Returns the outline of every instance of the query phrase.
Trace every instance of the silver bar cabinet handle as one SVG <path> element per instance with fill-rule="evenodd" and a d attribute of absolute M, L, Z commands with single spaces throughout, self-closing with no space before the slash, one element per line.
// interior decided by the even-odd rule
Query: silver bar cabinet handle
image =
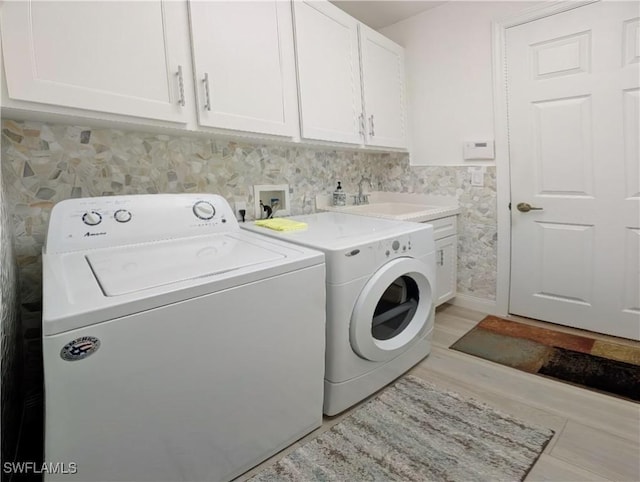
<path fill-rule="evenodd" d="M 374 118 L 373 114 L 372 114 L 369 119 L 370 121 L 370 136 L 374 136 L 375 135 L 374 126 Z"/>
<path fill-rule="evenodd" d="M 184 84 L 183 76 L 182 67 L 181 65 L 178 65 L 177 78 L 178 76 L 178 85 L 179 93 L 178 104 L 183 107 L 185 106 Z"/>
<path fill-rule="evenodd" d="M 205 102 L 204 106 L 205 110 L 210 111 L 211 111 L 210 93 L 209 86 L 209 80 L 208 73 L 205 73 L 203 79 L 205 95 Z"/>
<path fill-rule="evenodd" d="M 360 136 L 364 138 L 365 134 L 365 127 L 364 114 L 361 113 L 359 117 L 359 130 Z"/>

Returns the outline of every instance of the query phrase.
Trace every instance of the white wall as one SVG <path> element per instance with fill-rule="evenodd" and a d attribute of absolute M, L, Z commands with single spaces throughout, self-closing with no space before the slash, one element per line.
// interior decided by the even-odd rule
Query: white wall
<path fill-rule="evenodd" d="M 491 21 L 512 15 L 539 3 L 537 2 L 509 1 L 482 2 L 475 1 L 451 1 L 385 28 L 380 32 L 405 47 L 407 78 L 407 91 L 412 165 L 494 164 L 493 161 L 464 161 L 462 155 L 462 142 L 466 140 L 494 140 L 494 130 L 491 39 Z"/>

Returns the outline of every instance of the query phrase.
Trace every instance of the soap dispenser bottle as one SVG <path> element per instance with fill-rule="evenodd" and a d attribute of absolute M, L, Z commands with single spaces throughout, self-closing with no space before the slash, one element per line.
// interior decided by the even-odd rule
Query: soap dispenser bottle
<path fill-rule="evenodd" d="M 338 181 L 338 184 L 333 194 L 333 205 L 336 206 L 345 206 L 346 204 L 346 194 L 342 189 L 341 183 L 342 182 Z"/>

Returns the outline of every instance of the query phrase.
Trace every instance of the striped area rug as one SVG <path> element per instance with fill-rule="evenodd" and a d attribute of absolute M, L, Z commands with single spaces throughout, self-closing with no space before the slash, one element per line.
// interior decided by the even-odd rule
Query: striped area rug
<path fill-rule="evenodd" d="M 454 393 L 441 391 L 434 386 L 416 377 L 406 376 L 355 411 L 348 417 L 313 440 L 301 446 L 273 465 L 251 478 L 251 482 L 274 481 L 507 481 L 523 480 L 553 435 L 553 430 L 533 426 L 471 399 L 465 399 Z"/>

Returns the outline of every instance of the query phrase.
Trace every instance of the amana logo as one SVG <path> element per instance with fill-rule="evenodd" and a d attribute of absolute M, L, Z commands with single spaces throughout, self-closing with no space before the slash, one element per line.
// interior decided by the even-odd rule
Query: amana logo
<path fill-rule="evenodd" d="M 105 232 L 95 232 L 97 233 L 85 232 L 87 233 L 83 236 L 85 237 L 102 236 L 108 234 Z"/>
<path fill-rule="evenodd" d="M 97 338 L 90 336 L 87 336 L 78 338 L 66 344 L 62 349 L 60 353 L 61 358 L 67 361 L 75 361 L 84 359 L 97 351 L 100 346 L 100 342 Z"/>

